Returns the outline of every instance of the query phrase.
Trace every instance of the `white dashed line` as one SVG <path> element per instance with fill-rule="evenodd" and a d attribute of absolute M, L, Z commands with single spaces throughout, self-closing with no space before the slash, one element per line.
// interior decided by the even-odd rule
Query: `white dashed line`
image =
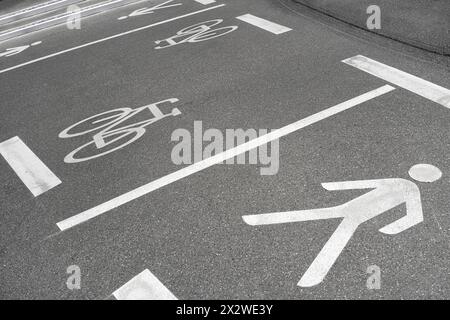
<path fill-rule="evenodd" d="M 341 61 L 347 64 L 396 85 L 450 109 L 450 90 L 425 80 L 402 71 L 376 61 L 361 55 L 358 55 Z"/>
<path fill-rule="evenodd" d="M 147 269 L 142 272 L 133 278 L 121 287 L 114 292 L 113 295 L 117 300 L 178 300 L 164 285 Z"/>
<path fill-rule="evenodd" d="M 272 22 L 255 16 L 250 14 L 244 14 L 246 15 L 238 16 L 237 19 L 238 19 L 265 30 L 278 35 L 292 30 L 292 29 L 289 28 Z"/>
<path fill-rule="evenodd" d="M 387 85 L 366 93 L 342 103 L 324 110 L 281 128 L 230 149 L 211 157 L 198 162 L 151 182 L 110 200 L 102 204 L 57 223 L 58 228 L 62 231 L 66 230 L 89 220 L 113 209 L 172 183 L 177 181 L 234 157 L 244 153 L 294 132 L 332 116 L 356 106 L 360 104 L 396 89 L 391 86 Z"/>
<path fill-rule="evenodd" d="M 45 192 L 62 183 L 57 176 L 25 145 L 19 137 L 14 137 L 1 143 L 0 144 L 0 153 L 27 187 L 35 197 L 36 197 Z"/>

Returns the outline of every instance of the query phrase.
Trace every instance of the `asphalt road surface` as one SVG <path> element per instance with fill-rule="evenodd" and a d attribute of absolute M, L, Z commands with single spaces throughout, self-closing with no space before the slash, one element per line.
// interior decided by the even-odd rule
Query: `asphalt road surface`
<path fill-rule="evenodd" d="M 166 1 L 145 1 L 81 20 L 81 29 L 70 30 L 64 25 L 0 44 L 0 53 L 12 47 L 29 46 L 18 54 L 0 56 L 0 143 L 5 142 L 0 160 L 0 297 L 4 299 L 105 299 L 147 268 L 163 287 L 179 299 L 449 299 L 450 181 L 450 79 L 448 58 L 433 58 L 424 53 L 338 25 L 286 0 L 228 0 L 208 1 L 174 0 L 163 7 L 140 15 L 134 11 Z M 203 131 L 214 128 L 225 134 L 226 129 L 281 129 L 268 138 L 279 142 L 279 166 L 274 174 L 261 175 L 262 164 L 222 164 L 217 161 L 177 165 L 173 160 L 173 132 L 183 128 L 194 134 L 194 121 L 202 121 Z M 313 215 L 324 211 L 308 211 L 310 221 L 283 220 L 283 212 L 325 208 L 343 215 L 333 218 Z M 417 164 L 430 164 L 439 170 L 432 182 L 422 182 L 410 169 Z M 181 113 L 158 118 L 144 107 L 139 114 L 131 110 L 169 99 L 173 100 L 157 105 L 165 115 L 175 108 Z M 410 225 L 395 232 L 379 232 L 384 226 L 411 218 Z M 80 268 L 80 288 L 70 288 L 71 269 Z M 326 191 L 324 182 L 348 182 Z M 65 130 L 82 120 L 105 113 L 69 130 Z M 282 212 L 267 218 L 243 216 Z M 13 169 L 25 165 L 22 179 Z M 355 225 L 356 217 L 373 215 Z M 187 27 L 183 35 L 171 38 Z M 23 151 L 34 156 L 20 157 Z M 123 123 L 116 122 L 128 115 Z"/>

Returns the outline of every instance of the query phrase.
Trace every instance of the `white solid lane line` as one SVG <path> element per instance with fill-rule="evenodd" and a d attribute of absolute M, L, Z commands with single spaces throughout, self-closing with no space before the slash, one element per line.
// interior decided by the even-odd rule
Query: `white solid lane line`
<path fill-rule="evenodd" d="M 199 3 L 204 5 L 208 5 L 217 2 L 214 0 L 193 0 Z"/>
<path fill-rule="evenodd" d="M 19 137 L 14 137 L 1 143 L 0 144 L 0 153 L 31 192 L 36 197 L 45 192 L 62 183 L 54 173 L 28 148 Z"/>
<path fill-rule="evenodd" d="M 63 231 L 80 224 L 122 205 L 163 187 L 186 177 L 241 154 L 294 132 L 332 116 L 396 89 L 391 86 L 386 85 L 366 93 L 342 103 L 324 110 L 293 123 L 235 147 L 211 157 L 193 164 L 135 189 L 88 210 L 57 223 L 58 228 Z"/>
<path fill-rule="evenodd" d="M 394 68 L 371 59 L 361 55 L 358 55 L 341 61 L 347 64 L 396 85 L 437 103 L 447 108 L 450 108 L 450 90 L 415 76 Z"/>
<path fill-rule="evenodd" d="M 30 12 L 43 9 L 47 7 L 56 5 L 57 4 L 66 2 L 69 0 L 61 0 L 59 1 L 49 1 L 45 3 L 40 4 L 33 6 L 20 10 L 8 14 L 2 15 L 0 17 L 0 21 L 9 18 L 19 15 L 20 15 L 26 12 Z"/>
<path fill-rule="evenodd" d="M 8 31 L 0 33 L 3 36 L 9 34 L 13 34 L 20 31 L 36 27 L 40 25 L 43 25 L 50 22 L 60 20 L 66 20 L 69 18 L 73 17 L 73 13 L 69 12 L 65 12 L 64 14 L 60 15 L 56 15 L 55 17 L 46 19 L 39 20 L 35 22 L 34 22 L 30 25 L 28 24 L 23 27 L 16 28 L 12 28 Z M 122 2 L 124 0 L 112 0 L 106 3 L 102 3 L 84 8 L 80 9 L 79 14 L 81 14 L 87 11 L 88 11 L 101 8 L 105 6 L 108 6 L 113 4 Z M 9 38 L 5 40 L 1 40 L 3 41 L 1 42 L 6 41 L 11 39 Z"/>
<path fill-rule="evenodd" d="M 169 289 L 168 289 L 147 269 L 142 272 L 133 278 L 121 287 L 114 292 L 113 295 L 117 300 L 178 300 L 172 293 Z"/>
<path fill-rule="evenodd" d="M 177 20 L 190 16 L 221 7 L 225 6 L 225 4 L 222 4 L 192 12 L 172 18 L 162 21 L 141 27 L 111 36 L 97 40 L 81 45 L 64 50 L 29 61 L 15 66 L 0 70 L 0 74 L 8 72 L 31 64 L 45 60 L 73 51 L 90 46 L 130 34 L 151 28 L 160 25 Z"/>
<path fill-rule="evenodd" d="M 292 29 L 289 28 L 270 21 L 260 18 L 250 14 L 244 14 L 246 15 L 238 16 L 237 19 L 238 19 L 265 30 L 278 35 L 292 30 Z"/>

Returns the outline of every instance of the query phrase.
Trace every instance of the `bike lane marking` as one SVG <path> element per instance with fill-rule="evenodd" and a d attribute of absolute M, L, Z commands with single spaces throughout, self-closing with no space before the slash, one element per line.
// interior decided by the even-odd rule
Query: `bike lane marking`
<path fill-rule="evenodd" d="M 147 194 L 205 169 L 253 149 L 263 145 L 306 127 L 363 103 L 396 89 L 389 85 L 385 85 L 339 104 L 297 121 L 252 140 L 211 157 L 198 162 L 153 181 L 85 211 L 57 223 L 57 227 L 62 231 L 69 229 L 80 224 L 129 202 Z"/>
<path fill-rule="evenodd" d="M 20 138 L 17 136 L 0 143 L 0 153 L 7 162 L 30 191 L 36 197 L 62 183 L 60 179 L 32 152 Z"/>
<path fill-rule="evenodd" d="M 352 66 L 377 77 L 396 85 L 450 109 L 450 90 L 410 74 L 371 59 L 361 55 L 358 55 L 341 61 L 348 65 Z"/>
<path fill-rule="evenodd" d="M 237 19 L 245 22 L 265 30 L 277 35 L 280 34 L 287 32 L 292 30 L 293 29 L 278 24 L 261 18 L 255 16 L 250 14 L 246 14 L 241 16 L 236 17 Z"/>
<path fill-rule="evenodd" d="M 166 48 L 183 43 L 192 43 L 209 40 L 215 38 L 222 36 L 226 34 L 234 31 L 238 29 L 238 26 L 224 26 L 213 29 L 211 27 L 221 24 L 223 21 L 223 19 L 215 19 L 195 24 L 184 28 L 177 32 L 174 36 L 161 40 L 155 41 L 155 44 L 160 44 L 166 42 L 164 45 L 160 45 L 154 48 L 157 50 Z M 173 40 L 180 38 L 182 39 L 178 42 Z M 219 31 L 225 31 L 226 32 L 219 33 Z"/>
<path fill-rule="evenodd" d="M 49 59 L 53 57 L 77 50 L 97 44 L 113 39 L 117 38 L 147 29 L 177 20 L 204 12 L 216 9 L 225 6 L 225 4 L 220 4 L 215 6 L 214 6 L 192 12 L 175 17 L 148 25 L 117 34 L 100 39 L 77 46 L 67 49 L 50 54 L 39 58 L 35 59 L 1 70 L 0 69 L 0 74 L 24 67 L 25 66 Z"/>
<path fill-rule="evenodd" d="M 147 269 L 146 269 L 134 277 L 118 289 L 112 294 L 117 300 L 178 300 L 168 288 L 164 286 L 162 282 Z"/>

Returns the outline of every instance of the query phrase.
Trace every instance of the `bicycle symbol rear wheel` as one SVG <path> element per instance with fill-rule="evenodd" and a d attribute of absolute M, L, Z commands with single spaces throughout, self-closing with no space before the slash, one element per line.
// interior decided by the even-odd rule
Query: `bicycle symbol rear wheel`
<path fill-rule="evenodd" d="M 131 128 L 126 130 L 118 131 L 106 134 L 101 137 L 102 139 L 114 136 L 115 135 L 120 134 L 120 136 L 105 142 L 103 146 L 99 148 L 96 144 L 95 140 L 89 142 L 81 146 L 74 150 L 65 157 L 64 160 L 65 163 L 77 163 L 97 158 L 106 155 L 124 147 L 132 143 L 141 137 L 146 132 L 145 128 Z M 119 141 L 122 142 L 118 145 L 114 143 Z M 81 155 L 84 151 L 88 155 Z"/>

